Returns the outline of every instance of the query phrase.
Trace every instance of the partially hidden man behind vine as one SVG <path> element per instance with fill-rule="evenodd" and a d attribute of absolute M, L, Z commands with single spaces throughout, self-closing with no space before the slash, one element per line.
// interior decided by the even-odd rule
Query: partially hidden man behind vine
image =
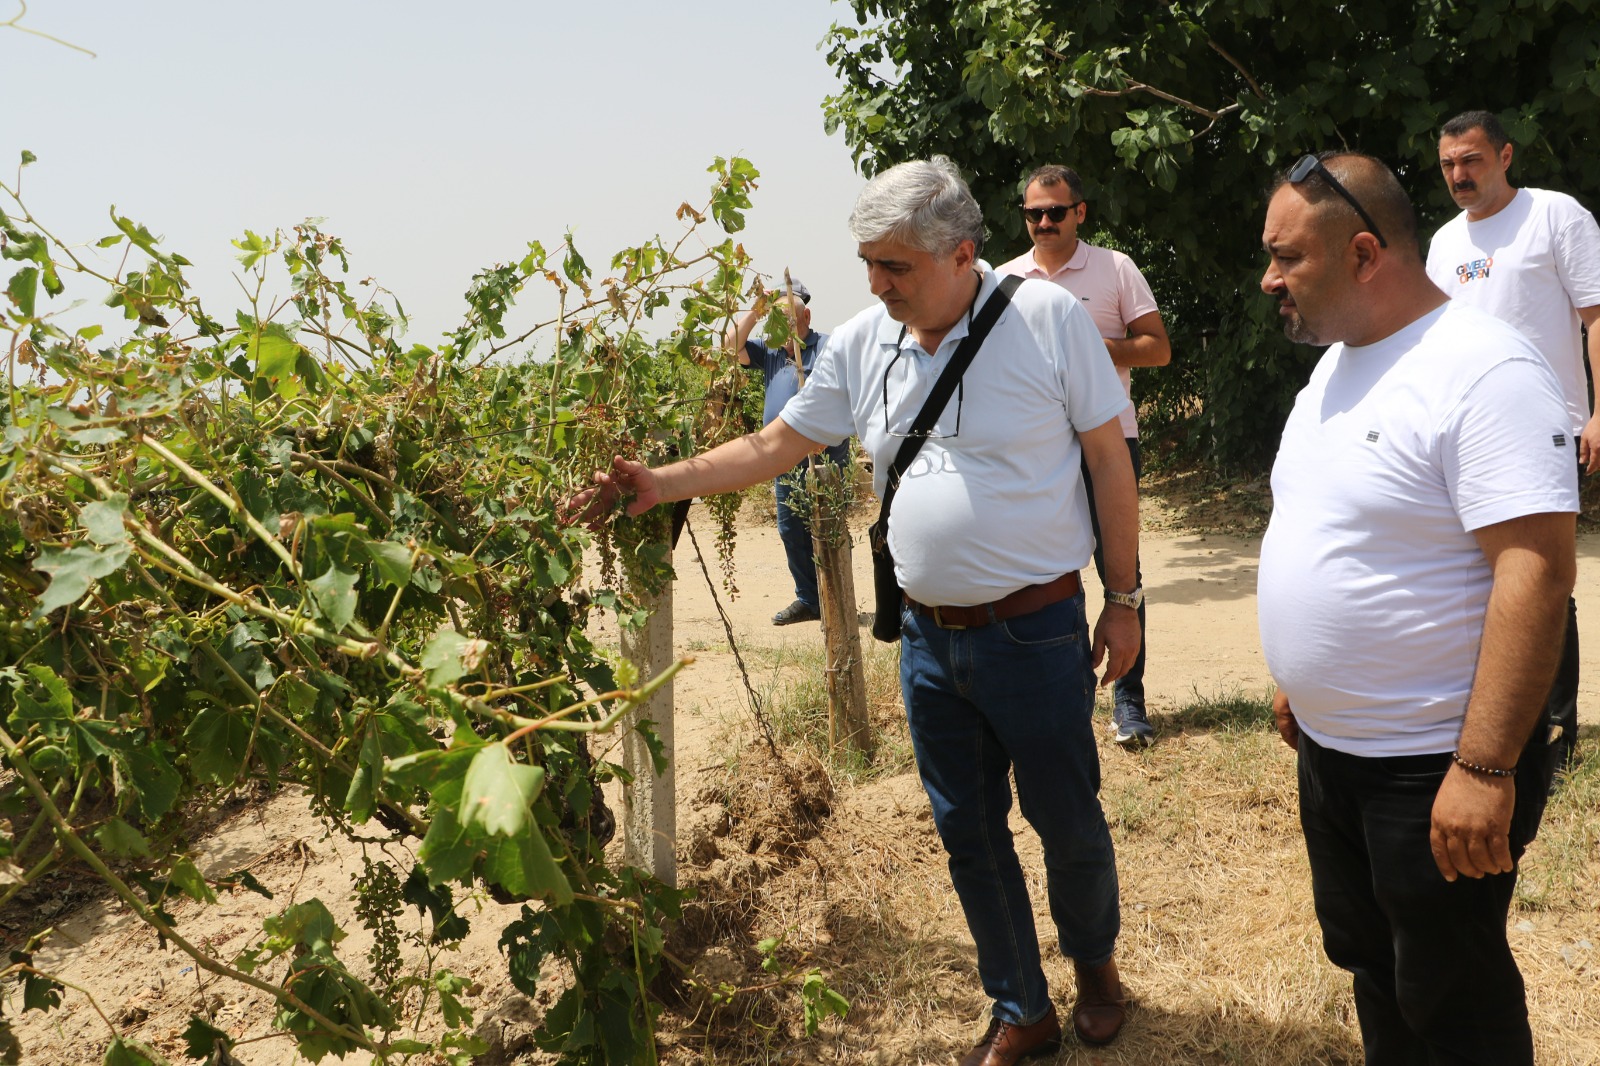
<path fill-rule="evenodd" d="M 1574 584 L 1577 489 L 1570 425 L 1558 382 L 1536 349 L 1510 326 L 1439 291 L 1424 269 L 1412 207 L 1394 174 L 1377 159 L 1348 152 L 1305 157 L 1280 179 L 1267 209 L 1262 241 L 1270 259 L 1260 286 L 1276 299 L 1290 340 L 1327 347 L 1288 418 L 1272 473 L 1273 511 L 1260 553 L 1258 611 L 1266 662 L 1279 688 L 1273 705 L 1282 739 L 1297 751 L 1299 800 L 1317 915 L 1329 959 L 1350 972 L 1367 1066 L 1533 1066 L 1533 1045 L 1522 978 L 1507 941 L 1506 924 L 1519 858 L 1541 821 L 1551 770 L 1542 713 L 1559 656 L 1566 601 Z"/>
<path fill-rule="evenodd" d="M 829 336 L 810 328 L 809 291 L 800 281 L 791 279 L 788 291 L 775 294 L 790 322 L 791 336 L 783 345 L 773 345 L 753 338 L 752 333 L 769 308 L 769 294 L 763 294 L 725 334 L 725 347 L 743 366 L 759 368 L 764 380 L 763 424 L 771 423 L 812 373 L 818 356 Z M 796 493 L 812 460 L 809 456 L 774 480 L 777 524 L 794 587 L 795 600 L 772 616 L 772 624 L 779 626 L 820 620 L 820 603 L 810 520 L 811 500 L 805 493 Z M 824 460 L 846 469 L 850 461 L 848 441 L 822 450 Z M 804 503 L 800 506 L 791 506 L 792 494 Z"/>
<path fill-rule="evenodd" d="M 895 495 L 887 535 L 906 602 L 900 617 L 902 690 L 917 762 L 977 953 L 979 975 L 993 1004 L 988 1029 L 962 1066 L 1003 1066 L 1059 1046 L 1061 1029 L 1046 982 L 1024 874 L 1007 823 L 1013 769 L 1023 813 L 1042 839 L 1050 909 L 1062 952 L 1073 961 L 1078 980 L 1072 1023 L 1080 1040 L 1099 1045 L 1114 1039 L 1125 1019 L 1125 1000 L 1113 954 L 1119 929 L 1119 894 L 1111 837 L 1098 797 L 1100 775 L 1091 717 L 1097 666 L 1106 659 L 1102 686 L 1125 674 L 1138 652 L 1137 503 L 1132 467 L 1118 418 L 1128 401 L 1094 322 L 1069 291 L 1044 282 L 1022 281 L 924 440 Z M 953 164 L 939 157 L 897 165 L 867 183 L 849 220 L 873 293 L 882 301 L 836 330 L 807 385 L 765 429 L 696 457 L 654 470 L 618 457 L 595 486 L 569 500 L 569 511 L 594 524 L 624 495 L 634 515 L 665 501 L 736 490 L 791 468 L 804 455 L 856 433 L 872 457 L 878 494 L 923 400 L 1001 281 L 979 255 L 984 237 L 980 209 Z M 1078 572 L 1094 553 L 1080 456 L 1092 474 L 1105 548 L 1108 597 L 1091 641 Z"/>

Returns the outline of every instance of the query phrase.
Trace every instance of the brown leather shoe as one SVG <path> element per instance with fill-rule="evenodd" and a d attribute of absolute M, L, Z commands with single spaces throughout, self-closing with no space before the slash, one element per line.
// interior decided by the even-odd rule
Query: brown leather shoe
<path fill-rule="evenodd" d="M 1053 1005 L 1044 1017 L 1029 1025 L 1015 1025 L 993 1017 L 983 1040 L 960 1060 L 959 1066 L 1009 1066 L 1026 1058 L 1055 1051 L 1060 1047 L 1062 1030 Z"/>
<path fill-rule="evenodd" d="M 1114 958 L 1097 967 L 1088 967 L 1074 961 L 1078 990 L 1073 1009 L 1073 1024 L 1077 1037 L 1086 1044 L 1103 1045 L 1112 1041 L 1120 1031 L 1126 1016 L 1126 1004 L 1116 964 Z"/>

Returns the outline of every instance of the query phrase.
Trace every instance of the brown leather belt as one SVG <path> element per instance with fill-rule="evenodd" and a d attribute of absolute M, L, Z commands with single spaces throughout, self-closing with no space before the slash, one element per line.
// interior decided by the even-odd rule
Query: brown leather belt
<path fill-rule="evenodd" d="M 909 596 L 905 597 L 907 604 L 918 613 L 931 618 L 940 628 L 951 629 L 975 628 L 1031 613 L 1049 605 L 1076 595 L 1080 589 L 1079 573 L 1075 571 L 1063 575 L 1047 583 L 1027 586 L 991 603 L 968 606 L 933 606 L 922 604 Z"/>

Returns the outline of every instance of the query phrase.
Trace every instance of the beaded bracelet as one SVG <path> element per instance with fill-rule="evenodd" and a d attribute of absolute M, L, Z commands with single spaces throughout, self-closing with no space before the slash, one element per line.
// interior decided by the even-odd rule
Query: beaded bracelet
<path fill-rule="evenodd" d="M 1459 751 L 1453 751 L 1452 756 L 1454 763 L 1471 772 L 1498 778 L 1514 777 L 1516 769 L 1498 769 L 1489 767 L 1466 760 L 1460 755 Z"/>

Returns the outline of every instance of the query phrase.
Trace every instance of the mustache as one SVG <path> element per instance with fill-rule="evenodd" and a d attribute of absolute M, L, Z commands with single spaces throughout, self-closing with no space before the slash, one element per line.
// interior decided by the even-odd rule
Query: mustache
<path fill-rule="evenodd" d="M 1476 183 L 1470 180 L 1454 183 L 1453 187 L 1454 191 L 1472 191 L 1476 189 Z"/>

